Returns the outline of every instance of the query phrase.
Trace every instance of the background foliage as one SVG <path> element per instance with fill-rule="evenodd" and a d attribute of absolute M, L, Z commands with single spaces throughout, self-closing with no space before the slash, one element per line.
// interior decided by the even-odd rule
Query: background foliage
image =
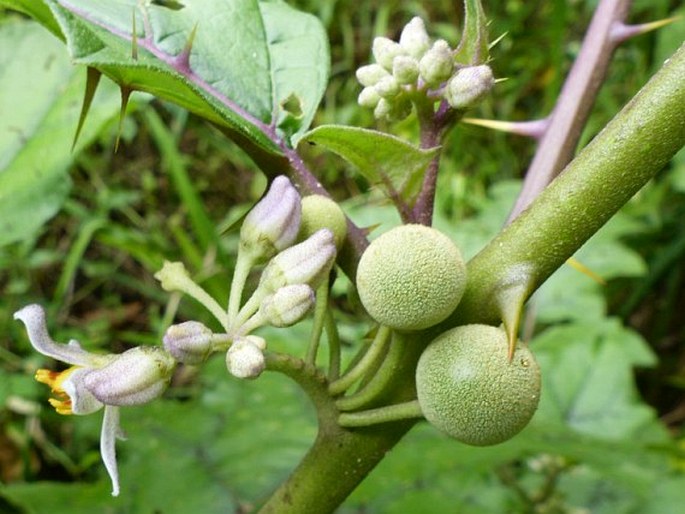
<path fill-rule="evenodd" d="M 217 297 L 226 298 L 237 237 L 234 225 L 264 189 L 264 180 L 239 148 L 183 110 L 136 94 L 123 124 L 120 151 L 113 151 L 118 125 L 118 96 L 114 88 L 100 90 L 76 152 L 69 152 L 86 72 L 70 66 L 63 44 L 10 11 L 0 12 L 0 383 L 0 511 L 11 513 L 72 512 L 76 509 L 116 513 L 249 512 L 292 469 L 315 435 L 314 411 L 296 387 L 281 376 L 268 375 L 246 384 L 229 378 L 220 358 L 200 371 L 181 367 L 165 400 L 124 412 L 122 422 L 131 438 L 120 446 L 123 497 L 113 500 L 97 454 L 99 419 L 92 417 L 59 418 L 45 402 L 46 390 L 31 379 L 35 369 L 47 363 L 31 350 L 12 313 L 29 302 L 39 301 L 47 307 L 57 341 L 78 338 L 86 348 L 119 351 L 135 344 L 155 344 L 171 318 L 211 320 L 190 301 L 164 294 L 152 277 L 164 258 L 185 261 Z M 578 253 L 578 259 L 609 282 L 604 287 L 567 266 L 558 271 L 530 302 L 527 330 L 544 375 L 542 403 L 530 427 L 508 443 L 488 449 L 469 448 L 446 438 L 424 423 L 413 430 L 342 507 L 341 512 L 422 513 L 429 504 L 433 512 L 679 513 L 685 498 L 685 458 L 682 427 L 685 416 L 685 328 L 682 323 L 685 239 L 685 154 L 681 155 Z M 511 0 L 487 6 L 493 35 L 508 34 L 493 52 L 495 75 L 508 78 L 477 114 L 481 117 L 518 120 L 542 117 L 549 111 L 578 47 L 595 2 L 529 2 Z M 519 179 L 534 149 L 530 141 L 461 124 L 448 138 L 438 190 L 436 226 L 455 239 L 469 258 L 501 228 L 519 188 Z M 371 115 L 356 106 L 355 68 L 368 61 L 372 35 L 393 35 L 415 13 L 429 20 L 429 29 L 455 43 L 461 19 L 452 2 L 301 1 L 291 3 L 321 18 L 331 39 L 332 79 L 314 123 L 372 124 Z M 586 142 L 627 101 L 683 39 L 685 24 L 681 21 L 657 32 L 620 46 L 585 135 Z M 397 224 L 400 220 L 380 194 L 336 156 L 311 147 L 306 156 L 348 214 L 362 226 Z M 334 286 L 343 340 L 351 350 L 370 326 L 358 325 L 359 305 L 342 276 Z M 630 22 L 644 22 L 673 14 L 678 1 L 635 1 Z M 271 347 L 302 354 L 308 326 L 268 332 Z M 12 194 L 32 172 L 42 177 L 28 199 Z M 20 225 L 2 226 L 6 213 L 30 205 Z M 412 140 L 418 128 L 410 120 L 397 127 L 395 134 Z"/>

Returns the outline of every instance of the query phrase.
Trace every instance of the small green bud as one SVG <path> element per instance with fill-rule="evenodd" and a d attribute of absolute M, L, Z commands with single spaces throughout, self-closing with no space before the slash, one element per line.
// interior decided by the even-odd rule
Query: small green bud
<path fill-rule="evenodd" d="M 168 292 L 179 291 L 185 292 L 189 283 L 194 283 L 183 263 L 179 262 L 174 262 L 164 261 L 162 269 L 155 273 L 154 276 L 160 283 L 163 289 Z"/>
<path fill-rule="evenodd" d="M 236 339 L 227 352 L 226 357 L 226 363 L 228 371 L 235 377 L 243 379 L 248 379 L 257 378 L 265 368 L 265 360 L 262 349 L 259 347 L 250 339 L 241 337 Z"/>
<path fill-rule="evenodd" d="M 173 325 L 168 328 L 163 338 L 164 348 L 178 361 L 187 364 L 199 364 L 206 360 L 212 349 L 212 331 L 207 327 L 201 323 L 196 321 L 189 321 L 182 323 Z"/>
<path fill-rule="evenodd" d="M 400 85 L 404 85 L 415 84 L 419 76 L 419 64 L 416 58 L 408 56 L 397 56 L 393 62 L 393 75 Z"/>
<path fill-rule="evenodd" d="M 480 103 L 491 90 L 495 83 L 493 74 L 491 68 L 487 65 L 481 65 L 463 68 L 454 75 L 447 84 L 444 94 L 446 100 L 454 109 L 466 109 Z"/>
<path fill-rule="evenodd" d="M 292 245 L 299 231 L 300 215 L 300 196 L 288 178 L 284 176 L 278 176 L 273 181 L 267 193 L 246 216 L 240 231 L 240 250 L 249 253 L 256 262 L 264 262 L 280 251 Z"/>
<path fill-rule="evenodd" d="M 403 29 L 399 40 L 399 44 L 408 55 L 419 60 L 430 47 L 430 39 L 427 33 L 423 20 L 419 17 L 414 17 Z"/>
<path fill-rule="evenodd" d="M 396 97 L 400 94 L 401 90 L 400 86 L 396 79 L 392 75 L 382 79 L 374 86 L 374 88 L 380 97 L 390 100 Z"/>
<path fill-rule="evenodd" d="M 390 76 L 389 72 L 379 64 L 371 64 L 369 65 L 362 66 L 356 70 L 356 77 L 360 84 L 366 87 L 373 86 L 382 79 Z"/>
<path fill-rule="evenodd" d="M 420 60 L 419 65 L 421 78 L 431 87 L 437 87 L 451 77 L 454 69 L 454 62 L 451 49 L 445 40 L 438 40 L 433 45 Z"/>
<path fill-rule="evenodd" d="M 377 63 L 381 65 L 387 72 L 391 72 L 394 58 L 400 55 L 404 55 L 405 51 L 400 46 L 397 42 L 391 40 L 385 37 L 377 37 L 373 39 L 372 52 Z"/>
<path fill-rule="evenodd" d="M 334 236 L 336 249 L 341 249 L 347 234 L 347 220 L 345 215 L 338 203 L 327 197 L 320 195 L 311 195 L 302 198 L 302 214 L 300 232 L 297 239 L 303 240 L 312 235 L 319 230 L 323 228 L 330 229 Z"/>
<path fill-rule="evenodd" d="M 363 107 L 370 108 L 375 108 L 380 100 L 381 98 L 373 86 L 369 86 L 364 88 L 360 93 L 357 100 L 358 104 Z"/>
<path fill-rule="evenodd" d="M 264 269 L 257 289 L 259 290 L 275 292 L 284 286 L 298 284 L 306 284 L 315 289 L 329 273 L 336 256 L 336 250 L 333 233 L 327 229 L 320 229 L 304 241 L 281 252 L 272 259 Z"/>
<path fill-rule="evenodd" d="M 390 114 L 392 110 L 392 105 L 387 99 L 381 98 L 374 110 L 374 118 L 381 120 L 388 120 Z"/>
<path fill-rule="evenodd" d="M 259 315 L 264 319 L 265 323 L 275 327 L 288 327 L 300 321 L 311 309 L 315 302 L 315 298 L 314 291 L 308 285 L 300 284 L 281 287 L 273 294 L 267 297 L 263 300 L 259 310 Z"/>

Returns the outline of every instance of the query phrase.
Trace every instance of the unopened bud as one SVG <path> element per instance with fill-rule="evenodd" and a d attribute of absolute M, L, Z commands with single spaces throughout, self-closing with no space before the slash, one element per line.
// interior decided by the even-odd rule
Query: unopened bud
<path fill-rule="evenodd" d="M 382 79 L 376 84 L 374 88 L 380 97 L 390 100 L 398 96 L 401 91 L 400 86 L 397 81 L 393 76 L 389 76 Z"/>
<path fill-rule="evenodd" d="M 400 55 L 406 54 L 402 47 L 396 42 L 384 37 L 377 37 L 373 39 L 372 52 L 377 63 L 381 65 L 386 71 L 391 72 L 394 58 Z"/>
<path fill-rule="evenodd" d="M 382 97 L 374 109 L 374 117 L 379 120 L 388 120 L 390 112 L 392 111 L 392 106 L 390 102 Z"/>
<path fill-rule="evenodd" d="M 449 46 L 445 40 L 438 40 L 433 45 L 425 54 L 421 59 L 419 63 L 420 74 L 423 80 L 430 86 L 438 86 L 452 76 L 454 65 L 453 55 Z"/>
<path fill-rule="evenodd" d="M 374 112 L 374 116 L 378 119 L 384 119 L 390 122 L 397 122 L 406 118 L 412 112 L 412 103 L 407 97 L 401 97 L 390 103 L 382 98 Z"/>
<path fill-rule="evenodd" d="M 247 252 L 258 262 L 264 262 L 293 243 L 299 230 L 300 216 L 300 196 L 288 178 L 284 176 L 278 176 L 273 181 L 267 193 L 246 216 L 240 231 L 240 249 Z"/>
<path fill-rule="evenodd" d="M 267 291 L 275 292 L 283 286 L 298 284 L 306 284 L 315 289 L 329 273 L 336 256 L 336 249 L 332 231 L 322 228 L 304 241 L 281 252 L 272 259 L 264 269 L 258 288 Z"/>
<path fill-rule="evenodd" d="M 356 76 L 360 84 L 366 87 L 375 85 L 379 81 L 384 78 L 390 76 L 390 74 L 385 68 L 378 64 L 371 64 L 369 65 L 364 65 L 357 69 Z"/>
<path fill-rule="evenodd" d="M 259 313 L 266 323 L 275 327 L 288 327 L 300 321 L 309 311 L 313 307 L 315 300 L 314 292 L 310 286 L 301 284 L 281 287 L 273 294 L 265 298 L 260 306 Z"/>
<path fill-rule="evenodd" d="M 187 364 L 200 364 L 208 357 L 212 349 L 212 331 L 207 327 L 201 323 L 196 321 L 189 321 L 182 323 L 170 326 L 167 330 L 163 338 L 164 348 L 178 361 Z"/>
<path fill-rule="evenodd" d="M 408 56 L 397 56 L 393 62 L 393 75 L 400 85 L 407 85 L 416 83 L 419 76 L 419 63 L 416 58 Z"/>
<path fill-rule="evenodd" d="M 327 197 L 320 195 L 310 195 L 302 198 L 302 214 L 300 230 L 298 237 L 299 240 L 304 240 L 309 237 L 322 228 L 328 228 L 333 234 L 336 247 L 339 251 L 347 235 L 347 220 L 345 215 L 338 203 Z"/>
<path fill-rule="evenodd" d="M 262 350 L 255 344 L 247 338 L 237 338 L 227 352 L 226 357 L 226 363 L 228 370 L 233 376 L 243 379 L 249 379 L 258 377 L 265 368 L 265 359 Z"/>
<path fill-rule="evenodd" d="M 110 364 L 98 369 L 94 369 L 82 378 L 86 387 L 102 404 L 117 406 L 144 404 L 160 396 L 167 387 L 171 378 L 176 362 L 169 353 L 158 347 L 135 347 L 115 357 Z"/>
<path fill-rule="evenodd" d="M 419 60 L 430 47 L 430 39 L 427 33 L 423 20 L 419 17 L 414 17 L 410 22 L 405 25 L 400 36 L 399 43 L 403 50 L 409 55 Z"/>
<path fill-rule="evenodd" d="M 465 109 L 480 103 L 491 90 L 495 83 L 493 74 L 491 69 L 487 64 L 460 69 L 448 83 L 444 93 L 445 98 L 450 105 L 456 109 Z"/>
<path fill-rule="evenodd" d="M 363 107 L 370 108 L 375 108 L 381 98 L 379 94 L 376 91 L 374 87 L 370 86 L 364 88 L 360 93 L 357 100 L 358 104 Z"/>

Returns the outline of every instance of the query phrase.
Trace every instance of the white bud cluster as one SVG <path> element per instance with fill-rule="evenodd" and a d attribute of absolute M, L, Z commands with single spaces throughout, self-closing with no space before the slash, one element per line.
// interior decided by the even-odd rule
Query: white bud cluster
<path fill-rule="evenodd" d="M 455 52 L 444 39 L 431 41 L 422 18 L 415 17 L 403 28 L 398 43 L 386 37 L 376 37 L 373 42 L 372 51 L 376 63 L 359 67 L 355 75 L 363 88 L 358 97 L 358 105 L 374 110 L 375 118 L 390 121 L 399 121 L 410 115 L 412 108 L 411 95 L 421 91 L 436 102 L 444 98 L 454 109 L 464 109 L 472 107 L 484 98 L 494 84 L 491 69 L 486 65 L 464 67 L 455 62 Z"/>

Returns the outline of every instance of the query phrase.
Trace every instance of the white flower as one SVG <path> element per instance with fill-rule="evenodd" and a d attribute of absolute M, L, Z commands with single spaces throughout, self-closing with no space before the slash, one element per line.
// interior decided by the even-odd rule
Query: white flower
<path fill-rule="evenodd" d="M 55 343 L 48 334 L 44 309 L 35 303 L 16 312 L 13 317 L 25 324 L 31 344 L 38 352 L 70 365 L 69 369 L 59 372 L 41 369 L 36 372 L 35 379 L 49 385 L 56 397 L 48 400 L 58 413 L 82 415 L 93 413 L 104 407 L 104 416 L 100 444 L 101 455 L 112 482 L 112 495 L 116 497 L 119 493 L 119 484 L 115 444 L 119 431 L 119 406 L 136 405 L 146 403 L 160 396 L 167 387 L 176 363 L 170 354 L 158 347 L 135 347 L 121 354 L 98 355 L 83 350 L 77 341 L 72 340 L 67 344 Z"/>

